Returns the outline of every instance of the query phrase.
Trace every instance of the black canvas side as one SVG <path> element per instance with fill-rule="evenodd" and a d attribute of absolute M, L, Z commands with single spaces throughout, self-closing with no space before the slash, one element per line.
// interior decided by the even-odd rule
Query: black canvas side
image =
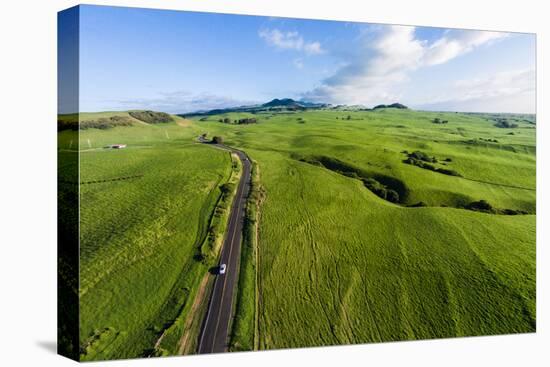
<path fill-rule="evenodd" d="M 79 361 L 79 298 L 78 294 L 79 284 L 79 136 L 78 123 L 79 101 L 79 6 L 58 12 L 58 116 L 57 127 L 59 132 L 58 137 L 58 270 L 58 344 L 58 354 Z"/>

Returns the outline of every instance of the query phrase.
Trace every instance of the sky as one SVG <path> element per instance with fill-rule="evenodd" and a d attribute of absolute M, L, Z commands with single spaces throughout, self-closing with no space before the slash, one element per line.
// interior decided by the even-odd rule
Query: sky
<path fill-rule="evenodd" d="M 457 111 L 535 113 L 535 35 L 527 34 L 329 21 L 97 6 L 81 6 L 79 18 L 79 65 L 80 111 L 147 109 L 177 113 L 263 103 L 275 98 L 289 98 L 323 103 L 371 106 L 399 102 L 416 109 Z M 60 45 L 72 32 L 60 30 Z"/>

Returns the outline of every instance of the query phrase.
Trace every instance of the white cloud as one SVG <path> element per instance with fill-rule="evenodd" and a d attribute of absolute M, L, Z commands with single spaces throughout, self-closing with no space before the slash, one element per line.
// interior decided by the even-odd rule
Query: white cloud
<path fill-rule="evenodd" d="M 287 49 L 306 52 L 305 53 L 312 55 L 320 54 L 325 52 L 319 41 L 310 42 L 306 42 L 298 32 L 294 31 L 290 31 L 284 32 L 277 29 L 263 29 L 259 31 L 259 36 L 270 45 L 280 49 Z"/>
<path fill-rule="evenodd" d="M 360 104 L 369 105 L 392 102 L 400 100 L 403 83 L 409 80 L 410 73 L 417 69 L 445 63 L 476 48 L 507 36 L 503 33 L 476 31 L 462 31 L 458 30 L 446 32 L 442 37 L 430 43 L 415 37 L 415 27 L 403 26 L 391 26 L 378 29 L 373 37 L 372 32 L 363 33 L 363 42 L 365 46 L 351 62 L 341 68 L 332 76 L 322 81 L 320 86 L 304 94 L 304 98 L 312 100 L 340 104 Z"/>
<path fill-rule="evenodd" d="M 324 53 L 324 51 L 321 46 L 320 42 L 314 41 L 316 42 L 306 43 L 304 45 L 304 51 L 309 54 L 319 54 Z"/>
<path fill-rule="evenodd" d="M 448 32 L 441 38 L 426 48 L 423 60 L 424 65 L 435 65 L 444 63 L 462 54 L 467 53 L 480 46 L 508 36 L 508 33 L 499 32 L 477 31 L 469 31 L 453 30 Z"/>
<path fill-rule="evenodd" d="M 504 112 L 535 113 L 536 74 L 534 69 L 523 69 L 496 73 L 488 76 L 457 81 L 438 97 L 433 99 L 429 103 L 419 106 L 420 108 L 442 110 L 463 110 L 481 112 Z"/>

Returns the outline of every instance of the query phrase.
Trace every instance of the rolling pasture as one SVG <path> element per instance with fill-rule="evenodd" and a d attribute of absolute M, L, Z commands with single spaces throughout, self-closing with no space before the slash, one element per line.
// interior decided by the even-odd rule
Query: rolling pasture
<path fill-rule="evenodd" d="M 227 144 L 243 150 L 258 164 L 265 195 L 260 214 L 257 273 L 258 300 L 250 285 L 241 299 L 249 300 L 236 320 L 248 320 L 248 326 L 240 325 L 232 340 L 235 349 L 250 349 L 256 344 L 263 349 L 525 332 L 536 330 L 535 253 L 536 192 L 535 187 L 535 124 L 521 120 L 516 128 L 499 128 L 489 115 L 426 112 L 390 109 L 374 111 L 314 111 L 280 114 L 227 114 L 196 122 L 205 133 L 223 136 Z M 458 175 L 449 175 L 403 162 L 411 152 L 421 152 L 435 161 L 435 168 L 454 171 Z M 395 202 L 387 201 L 366 187 L 373 180 L 384 189 L 395 189 L 399 197 Z M 257 117 L 258 124 L 240 125 L 220 123 L 219 118 Z M 258 322 L 250 315 L 256 301 Z M 445 124 L 434 124 L 434 118 L 448 120 Z M 479 202 L 488 203 L 490 210 L 480 206 Z M 245 337 L 241 330 L 252 330 Z"/>
<path fill-rule="evenodd" d="M 204 279 L 215 258 L 197 259 L 197 253 L 207 248 L 212 216 L 222 197 L 221 187 L 231 181 L 236 167 L 229 154 L 196 142 L 197 135 L 222 136 L 227 145 L 243 150 L 254 161 L 253 192 L 244 241 L 230 350 L 267 349 L 524 332 L 536 330 L 535 261 L 536 184 L 535 124 L 524 117 L 513 120 L 514 127 L 494 126 L 507 116 L 427 112 L 381 108 L 373 111 L 314 110 L 298 112 L 233 113 L 188 119 L 172 116 L 172 122 L 141 121 L 152 116 L 119 112 L 80 115 L 87 123 L 77 139 L 68 116 L 58 136 L 60 155 L 80 155 L 80 317 L 81 359 L 91 360 L 174 354 L 191 350 L 192 344 L 181 346 L 181 339 L 193 344 L 200 323 L 192 321 L 196 311 L 195 295 L 204 291 Z M 239 124 L 219 122 L 227 117 L 229 121 L 254 118 L 258 123 Z M 125 149 L 105 148 L 114 144 L 127 144 Z M 182 337 L 187 326 L 194 328 L 187 338 Z"/>
<path fill-rule="evenodd" d="M 81 359 L 86 360 L 138 357 L 153 354 L 176 354 L 178 337 L 170 344 L 164 339 L 161 351 L 153 348 L 162 332 L 173 324 L 177 318 L 188 314 L 200 282 L 208 272 L 208 265 L 193 258 L 207 236 L 208 221 L 220 195 L 219 186 L 227 181 L 231 172 L 231 158 L 229 154 L 194 142 L 196 130 L 186 120 L 174 117 L 174 122 L 153 125 L 137 122 L 129 126 L 81 130 L 80 137 L 80 319 Z M 69 152 L 75 144 L 72 140 L 76 134 L 64 130 L 60 135 L 60 149 Z M 128 146 L 124 149 L 109 149 L 105 146 L 124 143 Z M 101 116 L 121 115 L 127 117 L 127 113 L 106 113 Z M 98 118 L 95 113 L 80 118 Z"/>

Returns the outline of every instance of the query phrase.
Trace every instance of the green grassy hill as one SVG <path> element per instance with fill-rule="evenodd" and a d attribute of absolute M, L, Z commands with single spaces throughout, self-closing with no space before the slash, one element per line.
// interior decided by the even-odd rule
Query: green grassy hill
<path fill-rule="evenodd" d="M 157 352 L 152 350 L 162 331 L 170 327 L 175 320 L 188 314 L 200 281 L 208 271 L 208 265 L 193 258 L 207 236 L 208 219 L 220 195 L 219 186 L 228 180 L 231 169 L 231 158 L 228 154 L 194 142 L 196 131 L 190 122 L 173 116 L 174 122 L 153 124 L 135 122 L 131 125 L 101 129 L 91 128 L 80 131 L 80 279 L 80 335 L 82 343 L 82 359 L 89 360 L 138 357 Z M 60 135 L 60 149 L 63 154 L 78 154 L 74 131 L 62 131 Z M 127 116 L 127 113 L 112 112 L 96 114 L 81 114 L 81 120 Z M 179 337 L 170 342 L 161 344 L 165 353 L 175 353 Z M 127 144 L 127 148 L 119 150 L 104 148 L 112 144 Z"/>
<path fill-rule="evenodd" d="M 481 115 L 423 112 L 389 109 L 368 112 L 318 111 L 272 116 L 268 119 L 257 113 L 258 123 L 246 126 L 229 126 L 212 122 L 200 122 L 204 131 L 223 136 L 227 143 L 245 150 L 259 165 L 266 198 L 261 210 L 258 274 L 259 305 L 256 335 L 261 349 L 522 332 L 535 331 L 535 127 L 524 122 L 514 129 L 501 129 Z M 369 177 L 384 178 L 401 183 L 405 188 L 399 204 L 390 203 L 371 192 L 359 179 L 347 176 L 337 169 L 304 162 L 303 157 L 332 159 Z M 461 177 L 451 176 L 403 163 L 405 152 L 421 151 L 438 159 L 436 166 L 455 170 Z M 526 212 L 530 215 L 499 215 L 464 209 L 465 205 L 485 199 L 494 208 Z M 253 335 L 237 335 L 232 341 L 240 350 L 253 347 Z M 436 117 L 450 121 L 443 125 L 432 123 Z M 427 207 L 407 207 L 422 201 Z M 251 291 L 247 298 L 255 300 Z M 254 318 L 239 315 L 248 321 Z"/>
<path fill-rule="evenodd" d="M 80 154 L 81 175 L 81 276 L 80 283 L 82 358 L 88 360 L 142 356 L 152 354 L 176 354 L 186 316 L 193 316 L 192 303 L 209 266 L 193 258 L 205 237 L 209 218 L 220 195 L 219 186 L 228 180 L 233 164 L 229 154 L 195 142 L 199 133 L 221 136 L 227 144 L 243 150 L 255 161 L 265 196 L 259 211 L 259 247 L 244 250 L 236 318 L 231 350 L 263 349 L 535 331 L 536 326 L 535 265 L 536 182 L 535 125 L 525 117 L 514 119 L 515 128 L 496 128 L 494 115 L 442 113 L 380 108 L 374 111 L 313 110 L 304 112 L 227 113 L 188 120 L 172 115 L 173 121 L 150 124 L 132 117 L 127 111 L 80 115 L 81 120 L 131 121 L 123 125 L 83 129 L 77 142 L 74 130 L 59 131 L 59 148 L 62 155 Z M 218 122 L 226 117 L 232 120 L 254 117 L 258 123 L 239 125 Z M 174 331 L 153 351 L 160 334 L 175 323 Z M 404 162 L 414 152 L 428 160 L 409 164 Z M 111 144 L 128 144 L 126 149 L 107 149 Z M 433 123 L 434 118 L 449 121 L 444 124 Z M 483 209 L 480 202 L 489 204 L 490 210 Z"/>

